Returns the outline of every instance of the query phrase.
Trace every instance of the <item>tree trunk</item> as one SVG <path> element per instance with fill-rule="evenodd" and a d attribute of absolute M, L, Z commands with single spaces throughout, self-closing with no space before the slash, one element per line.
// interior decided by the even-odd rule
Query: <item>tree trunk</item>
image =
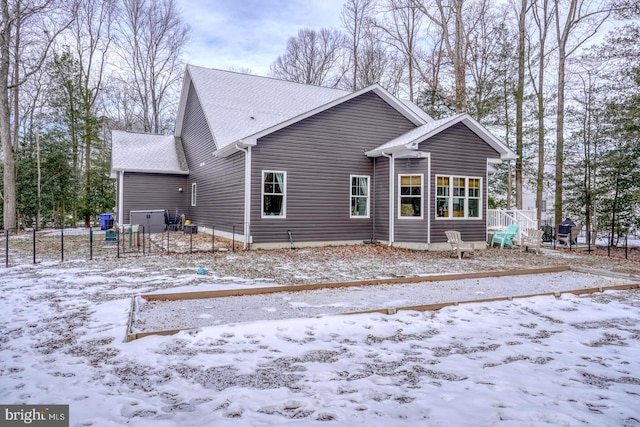
<path fill-rule="evenodd" d="M 534 8 L 534 16 L 537 22 L 539 34 L 538 76 L 537 101 L 538 141 L 538 158 L 536 182 L 536 195 L 537 223 L 541 225 L 544 190 L 545 145 L 545 115 L 544 92 L 546 41 L 549 25 L 549 5 L 548 0 L 544 0 L 543 5 L 542 15 L 541 19 Z"/>
<path fill-rule="evenodd" d="M 516 92 L 516 164 L 515 168 L 516 192 L 516 209 L 523 209 L 523 199 L 522 195 L 523 189 L 523 118 L 525 59 L 525 18 L 527 7 L 527 0 L 521 0 L 521 8 L 519 13 L 518 36 L 518 78 Z"/>
<path fill-rule="evenodd" d="M 554 214 L 555 224 L 559 224 L 563 219 L 563 178 L 564 156 L 564 114 L 565 110 L 564 106 L 565 102 L 565 68 L 566 58 L 564 46 L 561 43 L 559 47 L 557 93 L 558 99 L 557 104 L 556 125 L 555 182 Z"/>
<path fill-rule="evenodd" d="M 15 158 L 11 135 L 11 127 L 9 91 L 10 46 L 11 32 L 11 22 L 12 18 L 9 13 L 9 6 L 7 0 L 2 0 L 1 5 L 2 20 L 3 26 L 0 36 L 0 83 L 3 87 L 0 87 L 0 137 L 4 159 L 3 182 L 4 186 L 3 203 L 3 225 L 5 229 L 13 228 L 17 226 L 16 210 L 16 190 L 15 167 Z"/>
<path fill-rule="evenodd" d="M 462 14 L 462 10 L 463 0 L 456 0 L 454 3 L 456 8 L 455 15 L 454 66 L 455 90 L 455 98 L 454 103 L 457 113 L 465 112 L 467 108 L 466 101 L 466 68 L 465 53 L 464 24 Z"/>

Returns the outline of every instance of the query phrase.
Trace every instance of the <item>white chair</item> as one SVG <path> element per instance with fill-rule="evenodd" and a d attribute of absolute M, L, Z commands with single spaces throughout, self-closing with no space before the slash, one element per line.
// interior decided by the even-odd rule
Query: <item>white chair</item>
<path fill-rule="evenodd" d="M 450 230 L 445 232 L 449 243 L 450 243 L 453 253 L 457 254 L 458 259 L 462 259 L 464 252 L 473 252 L 474 250 L 473 245 L 470 243 L 463 242 L 461 238 L 461 232 Z"/>
<path fill-rule="evenodd" d="M 530 246 L 533 250 L 535 247 L 536 254 L 538 254 L 542 244 L 542 237 L 545 231 L 541 229 L 540 230 L 532 229 L 526 231 L 523 236 L 521 247 L 521 251 L 527 251 Z"/>

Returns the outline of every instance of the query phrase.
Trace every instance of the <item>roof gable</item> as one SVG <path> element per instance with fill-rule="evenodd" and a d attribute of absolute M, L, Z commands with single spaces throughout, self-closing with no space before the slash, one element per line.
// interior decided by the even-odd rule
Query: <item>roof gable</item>
<path fill-rule="evenodd" d="M 353 92 L 310 85 L 226 71 L 208 69 L 189 65 L 186 72 L 176 125 L 176 135 L 181 136 L 188 91 L 192 84 L 203 109 L 207 122 L 215 141 L 218 156 L 225 156 L 243 146 L 255 145 L 259 138 L 368 92 L 373 91 L 417 126 L 425 123 L 431 119 L 416 106 L 406 101 L 400 101 L 378 84 Z"/>
<path fill-rule="evenodd" d="M 210 69 L 189 65 L 187 67 L 176 126 L 176 135 L 181 136 L 184 111 L 189 85 L 193 85 L 212 133 L 218 150 L 242 139 L 274 126 L 296 116 L 339 98 L 349 93 L 341 90 L 301 84 L 280 80 L 226 71 Z"/>
<path fill-rule="evenodd" d="M 369 157 L 377 157 L 384 154 L 405 153 L 417 150 L 419 143 L 425 141 L 451 127 L 458 123 L 463 123 L 499 154 L 501 160 L 511 160 L 517 157 L 515 153 L 483 126 L 466 113 L 462 113 L 454 116 L 429 122 L 410 131 L 376 148 L 365 153 Z"/>

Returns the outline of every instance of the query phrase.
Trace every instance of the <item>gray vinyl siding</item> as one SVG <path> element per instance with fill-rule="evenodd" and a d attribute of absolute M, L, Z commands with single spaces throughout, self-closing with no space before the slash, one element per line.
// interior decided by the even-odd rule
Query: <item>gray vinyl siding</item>
<path fill-rule="evenodd" d="M 499 158 L 499 154 L 464 124 L 460 123 L 420 144 L 420 149 L 431 153 L 431 188 L 429 194 L 431 201 L 431 243 L 446 242 L 445 230 L 456 230 L 461 232 L 462 239 L 468 241 L 486 241 L 486 220 L 487 182 L 487 158 Z M 435 219 L 435 197 L 436 175 L 457 176 L 469 176 L 482 178 L 482 219 L 453 219 L 449 220 Z"/>
<path fill-rule="evenodd" d="M 230 232 L 235 224 L 237 233 L 243 233 L 244 197 L 244 153 L 237 153 L 227 158 L 218 158 L 213 155 L 216 149 L 215 143 L 196 93 L 191 85 L 185 110 L 182 138 L 185 154 L 190 170 L 188 190 L 188 218 L 196 225 Z M 197 183 L 197 195 L 196 206 L 191 206 L 191 183 Z"/>
<path fill-rule="evenodd" d="M 394 188 L 394 202 L 393 213 L 395 220 L 394 224 L 395 232 L 394 242 L 427 243 L 427 228 L 428 223 L 427 214 L 427 208 L 428 202 L 425 194 L 428 194 L 428 159 L 424 158 L 415 158 L 413 159 L 395 159 L 395 165 Z M 399 193 L 399 175 L 418 175 L 423 174 L 423 180 L 422 184 L 423 192 L 422 204 L 423 218 L 400 218 L 398 213 Z"/>
<path fill-rule="evenodd" d="M 311 242 L 317 241 L 367 240 L 373 236 L 373 216 L 371 208 L 369 218 L 350 218 L 350 175 L 367 175 L 373 179 L 373 160 L 364 156 L 364 151 L 374 148 L 412 129 L 414 125 L 396 111 L 374 93 L 369 92 L 260 139 L 252 152 L 251 235 L 255 243 L 270 242 L 286 242 L 288 238 L 287 230 L 291 230 L 294 240 Z M 287 171 L 286 194 L 286 218 L 261 218 L 262 174 L 264 170 Z M 380 206 L 379 200 L 374 200 L 375 206 Z"/>
<path fill-rule="evenodd" d="M 377 240 L 389 241 L 389 160 L 384 157 L 379 157 L 374 159 L 375 163 L 374 196 L 374 206 L 373 210 L 374 214 L 374 238 Z"/>
<path fill-rule="evenodd" d="M 187 179 L 187 175 L 177 175 L 125 172 L 123 184 L 124 188 L 123 211 L 123 219 L 121 223 L 126 224 L 130 223 L 130 210 L 169 210 L 174 211 L 178 208 L 179 214 L 185 213 L 186 197 L 188 196 Z M 178 190 L 182 188 L 182 193 Z"/>

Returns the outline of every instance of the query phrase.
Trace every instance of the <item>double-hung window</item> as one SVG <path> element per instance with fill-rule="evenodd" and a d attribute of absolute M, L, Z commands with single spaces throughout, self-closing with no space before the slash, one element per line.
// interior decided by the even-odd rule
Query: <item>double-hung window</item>
<path fill-rule="evenodd" d="M 352 218 L 369 218 L 369 202 L 370 198 L 369 196 L 370 192 L 369 187 L 369 176 L 360 176 L 350 175 L 351 187 L 350 216 Z"/>
<path fill-rule="evenodd" d="M 481 178 L 471 177 L 449 176 L 436 176 L 436 218 L 481 218 Z"/>
<path fill-rule="evenodd" d="M 399 218 L 423 218 L 423 177 L 422 173 L 417 175 L 399 175 Z"/>
<path fill-rule="evenodd" d="M 274 171 L 262 171 L 262 217 L 270 218 L 285 217 L 286 209 L 286 172 Z"/>

